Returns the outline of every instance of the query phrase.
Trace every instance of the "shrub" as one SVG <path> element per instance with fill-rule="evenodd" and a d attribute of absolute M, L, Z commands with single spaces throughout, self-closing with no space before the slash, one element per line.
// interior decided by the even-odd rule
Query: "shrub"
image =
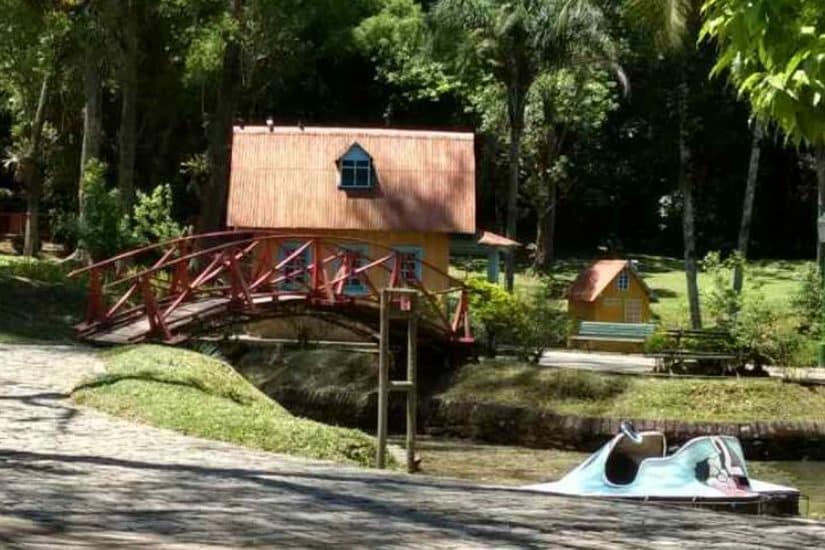
<path fill-rule="evenodd" d="M 137 198 L 132 217 L 132 223 L 131 238 L 136 245 L 142 245 L 174 239 L 183 235 L 185 231 L 172 217 L 173 202 L 171 187 L 167 184 L 156 186 L 148 195 L 137 191 Z"/>
<path fill-rule="evenodd" d="M 737 252 L 722 260 L 720 252 L 709 252 L 702 262 L 702 267 L 710 277 L 710 289 L 704 293 L 705 307 L 717 326 L 726 329 L 730 328 L 735 324 L 737 316 L 742 307 L 742 294 L 735 291 L 731 283 L 734 270 L 738 267 L 745 270 L 745 262 L 742 256 Z"/>
<path fill-rule="evenodd" d="M 110 257 L 131 245 L 131 233 L 127 216 L 117 189 L 107 190 L 105 180 L 106 164 L 92 158 L 86 165 L 81 184 L 83 188 L 83 214 L 78 221 L 78 243 L 95 260 Z"/>
<path fill-rule="evenodd" d="M 745 300 L 736 322 L 731 332 L 739 349 L 757 366 L 766 364 L 791 365 L 799 349 L 803 346 L 804 338 L 794 332 L 780 327 L 779 316 L 773 309 L 766 305 L 762 296 L 757 294 Z"/>
<path fill-rule="evenodd" d="M 564 343 L 568 330 L 568 318 L 566 314 L 555 307 L 552 298 L 555 282 L 548 280 L 525 299 L 509 293 L 499 286 L 477 278 L 469 281 L 471 292 L 470 302 L 475 332 L 484 343 L 486 355 L 494 356 L 500 344 L 504 343 L 512 345 L 521 360 L 537 362 L 546 348 Z"/>
<path fill-rule="evenodd" d="M 799 331 L 815 336 L 820 334 L 822 322 L 823 290 L 822 281 L 817 266 L 810 262 L 801 273 L 801 285 L 791 302 L 793 309 L 800 319 Z"/>
<path fill-rule="evenodd" d="M 501 287 L 479 278 L 472 278 L 467 282 L 471 290 L 470 297 L 471 319 L 474 325 L 474 331 L 484 343 L 485 353 L 491 357 L 495 355 L 499 343 L 503 341 L 513 343 L 517 332 L 516 328 L 526 325 L 526 313 L 523 306 L 515 295 L 508 293 Z"/>
<path fill-rule="evenodd" d="M 526 301 L 520 301 L 525 314 L 518 319 L 523 323 L 513 327 L 516 331 L 515 341 L 519 358 L 526 361 L 537 363 L 546 349 L 555 346 L 564 345 L 568 332 L 569 319 L 566 313 L 556 309 L 553 297 L 555 289 L 555 282 L 551 278 L 531 293 Z"/>
<path fill-rule="evenodd" d="M 77 213 L 70 211 L 57 209 L 53 209 L 49 212 L 51 237 L 54 242 L 62 244 L 69 248 L 73 248 L 77 246 L 78 242 L 78 234 L 79 228 Z"/>

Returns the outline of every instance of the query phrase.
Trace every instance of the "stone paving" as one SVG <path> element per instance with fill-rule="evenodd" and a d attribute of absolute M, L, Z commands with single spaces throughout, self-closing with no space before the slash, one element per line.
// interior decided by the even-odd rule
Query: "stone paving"
<path fill-rule="evenodd" d="M 72 404 L 65 393 L 82 378 L 103 368 L 89 351 L 72 347 L 0 346 L 0 548 L 231 548 L 250 545 L 305 547 L 346 546 L 440 548 L 475 547 L 518 548 L 709 547 L 719 548 L 760 547 L 794 548 L 825 547 L 825 525 L 807 521 L 749 517 L 669 508 L 557 498 L 508 488 L 484 487 L 463 482 L 365 470 L 254 451 L 186 436 L 114 418 Z"/>

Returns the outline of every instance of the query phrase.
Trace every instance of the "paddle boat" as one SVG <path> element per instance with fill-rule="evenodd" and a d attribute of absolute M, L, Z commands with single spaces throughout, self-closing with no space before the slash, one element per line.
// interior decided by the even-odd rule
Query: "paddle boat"
<path fill-rule="evenodd" d="M 630 423 L 622 423 L 620 433 L 559 481 L 527 486 L 526 489 L 560 495 L 651 502 L 665 502 L 761 514 L 798 515 L 800 493 L 797 489 L 751 479 L 748 474 L 741 445 L 737 438 L 728 436 L 704 436 L 690 440 L 671 455 L 667 455 L 667 446 L 664 434 L 656 431 L 637 432 Z"/>

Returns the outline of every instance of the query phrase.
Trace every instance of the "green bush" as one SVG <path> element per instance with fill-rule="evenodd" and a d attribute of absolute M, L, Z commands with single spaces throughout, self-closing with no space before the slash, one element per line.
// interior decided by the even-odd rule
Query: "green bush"
<path fill-rule="evenodd" d="M 156 186 L 148 195 L 138 191 L 136 204 L 133 211 L 131 237 L 133 242 L 137 245 L 143 245 L 175 239 L 183 235 L 185 231 L 172 217 L 173 205 L 171 187 L 166 184 Z"/>
<path fill-rule="evenodd" d="M 522 324 L 514 326 L 515 331 L 515 341 L 519 358 L 526 361 L 537 363 L 545 350 L 551 347 L 564 345 L 568 334 L 569 318 L 567 314 L 556 307 L 553 297 L 555 290 L 555 283 L 551 278 L 532 292 L 526 300 L 520 300 L 525 315 L 518 317 Z"/>
<path fill-rule="evenodd" d="M 745 300 L 732 331 L 736 343 L 748 359 L 758 366 L 763 364 L 790 365 L 804 342 L 804 338 L 791 330 L 783 329 L 780 323 L 780 318 L 776 311 L 767 305 L 761 295 L 757 294 Z"/>
<path fill-rule="evenodd" d="M 476 277 L 468 282 L 471 289 L 470 303 L 475 332 L 484 343 L 485 353 L 491 357 L 495 355 L 500 345 L 505 344 L 513 346 L 519 358 L 526 361 L 537 362 L 546 348 L 564 343 L 568 332 L 568 319 L 567 314 L 557 309 L 551 297 L 554 290 L 554 281 L 548 280 L 525 298 L 507 292 L 501 287 Z"/>
<path fill-rule="evenodd" d="M 484 344 L 484 350 L 487 355 L 494 356 L 500 343 L 515 343 L 518 327 L 526 326 L 526 313 L 523 305 L 516 296 L 505 291 L 501 286 L 490 283 L 480 278 L 472 278 L 467 282 L 470 289 L 470 301 L 471 319 L 475 333 Z"/>
<path fill-rule="evenodd" d="M 714 321 L 717 327 L 728 329 L 734 325 L 738 314 L 742 307 L 742 294 L 735 291 L 731 283 L 734 270 L 738 267 L 745 270 L 745 262 L 741 254 L 735 253 L 722 260 L 720 252 L 709 252 L 702 262 L 702 267 L 710 278 L 710 285 L 708 290 L 703 293 L 704 302 L 707 312 Z"/>
<path fill-rule="evenodd" d="M 83 188 L 83 212 L 78 221 L 78 243 L 95 261 L 112 256 L 129 247 L 132 243 L 128 217 L 125 212 L 118 189 L 107 190 L 105 179 L 106 164 L 96 159 L 90 159 L 86 165 L 81 184 Z"/>
<path fill-rule="evenodd" d="M 821 333 L 823 298 L 823 287 L 818 268 L 815 264 L 811 263 L 806 265 L 801 274 L 801 285 L 798 291 L 792 298 L 793 311 L 797 314 L 800 320 L 799 330 L 804 333 L 816 336 Z"/>
<path fill-rule="evenodd" d="M 670 348 L 672 344 L 669 337 L 664 332 L 656 332 L 648 337 L 645 342 L 644 347 L 645 353 L 658 353 Z"/>

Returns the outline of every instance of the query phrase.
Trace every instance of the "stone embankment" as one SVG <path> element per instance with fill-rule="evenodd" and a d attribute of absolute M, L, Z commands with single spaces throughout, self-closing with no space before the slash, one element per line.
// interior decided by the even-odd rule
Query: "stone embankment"
<path fill-rule="evenodd" d="M 748 459 L 766 460 L 825 460 L 825 422 L 758 422 L 722 423 L 620 418 L 585 417 L 557 414 L 551 411 L 481 402 L 447 402 L 436 397 L 423 399 L 419 406 L 419 426 L 431 435 L 470 438 L 496 444 L 592 451 L 618 432 L 620 422 L 630 420 L 638 430 L 655 430 L 664 432 L 669 443 L 678 445 L 698 436 L 712 434 L 738 436 Z M 267 393 L 295 414 L 326 422 L 374 431 L 377 406 L 374 394 L 367 397 L 345 392 L 310 392 L 289 388 L 270 388 Z M 391 400 L 390 426 L 402 431 L 404 424 L 404 403 L 400 397 Z"/>

